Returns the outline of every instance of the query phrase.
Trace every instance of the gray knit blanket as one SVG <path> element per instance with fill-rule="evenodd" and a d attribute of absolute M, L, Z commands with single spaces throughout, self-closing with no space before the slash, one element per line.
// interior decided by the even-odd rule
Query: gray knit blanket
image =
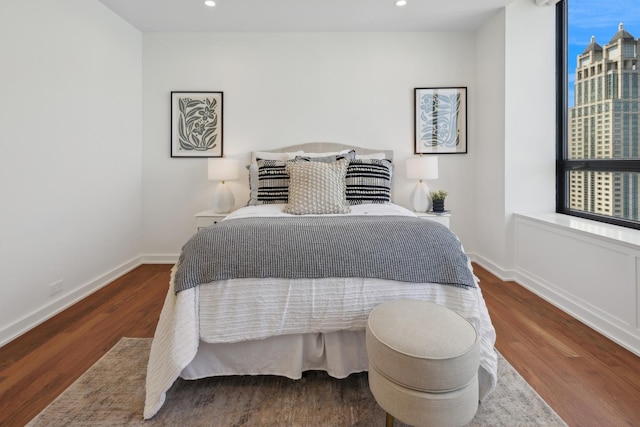
<path fill-rule="evenodd" d="M 256 217 L 226 220 L 198 232 L 183 247 L 174 280 L 175 292 L 215 281 L 239 278 L 264 278 L 268 277 L 298 279 L 302 278 L 351 277 L 374 278 L 417 283 L 436 283 L 467 288 L 475 286 L 473 275 L 468 266 L 468 260 L 457 237 L 446 227 L 436 222 L 413 217 L 395 216 L 330 216 L 314 217 L 302 216 L 298 217 Z"/>

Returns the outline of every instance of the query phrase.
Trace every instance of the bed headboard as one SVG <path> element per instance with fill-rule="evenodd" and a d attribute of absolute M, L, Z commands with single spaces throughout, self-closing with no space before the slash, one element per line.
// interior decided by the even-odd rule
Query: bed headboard
<path fill-rule="evenodd" d="M 357 154 L 369 154 L 383 152 L 388 160 L 393 160 L 393 150 L 388 150 L 372 149 L 331 142 L 314 142 L 312 143 L 306 143 L 298 145 L 290 146 L 269 150 L 263 150 L 261 151 L 274 152 L 291 152 L 303 150 L 305 152 L 311 153 L 330 152 L 345 150 L 355 150 Z"/>

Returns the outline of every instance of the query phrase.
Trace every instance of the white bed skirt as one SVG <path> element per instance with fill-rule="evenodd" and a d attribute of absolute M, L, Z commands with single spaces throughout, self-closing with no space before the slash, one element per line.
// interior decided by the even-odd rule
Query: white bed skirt
<path fill-rule="evenodd" d="M 361 331 L 341 331 L 326 333 L 317 333 L 282 335 L 261 340 L 247 341 L 235 343 L 208 343 L 200 341 L 197 355 L 183 370 L 179 376 L 189 380 L 215 376 L 232 375 L 275 375 L 287 377 L 291 379 L 300 379 L 305 370 L 322 370 L 336 378 L 345 378 L 353 373 L 362 372 L 368 370 L 368 358 L 366 352 L 365 331 Z"/>

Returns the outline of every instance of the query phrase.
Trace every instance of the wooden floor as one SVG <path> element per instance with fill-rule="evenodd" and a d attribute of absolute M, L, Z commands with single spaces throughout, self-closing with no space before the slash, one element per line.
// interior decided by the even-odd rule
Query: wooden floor
<path fill-rule="evenodd" d="M 503 282 L 474 264 L 497 334 L 496 347 L 505 357 L 570 426 L 640 426 L 640 359 L 552 306 L 513 282 Z M 168 285 L 170 265 L 142 265 L 118 280 L 0 349 L 0 426 L 23 426 L 94 363 L 122 337 L 152 337 Z"/>

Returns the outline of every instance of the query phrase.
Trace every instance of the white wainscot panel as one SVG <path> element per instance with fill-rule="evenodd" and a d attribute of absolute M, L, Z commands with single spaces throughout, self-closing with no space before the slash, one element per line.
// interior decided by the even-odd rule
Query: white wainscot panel
<path fill-rule="evenodd" d="M 624 244 L 617 245 L 609 239 L 604 239 L 517 215 L 515 224 L 516 252 L 515 256 L 517 281 L 552 303 L 640 356 L 639 301 L 640 279 L 640 252 Z"/>

